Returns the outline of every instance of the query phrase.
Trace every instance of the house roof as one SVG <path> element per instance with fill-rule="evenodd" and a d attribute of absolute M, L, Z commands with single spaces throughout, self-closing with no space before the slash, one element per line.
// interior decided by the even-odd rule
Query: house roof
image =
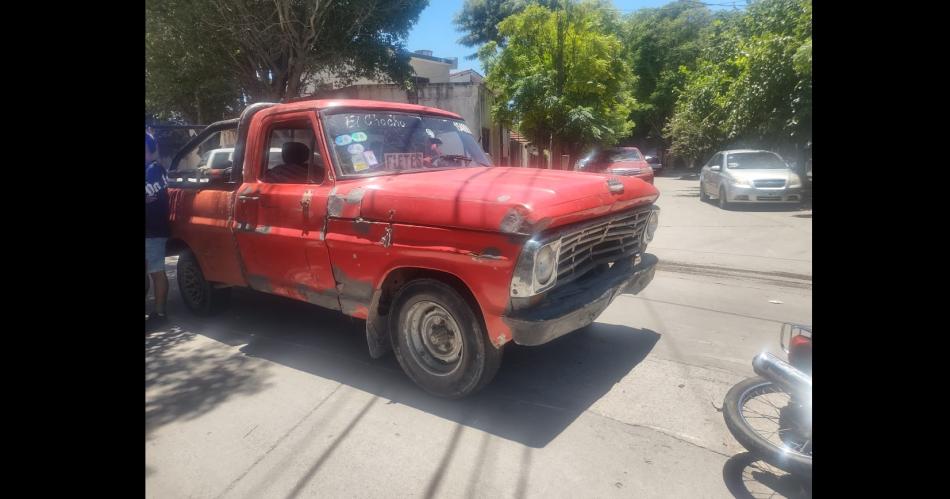
<path fill-rule="evenodd" d="M 459 76 L 464 75 L 469 73 L 473 73 L 479 77 L 484 79 L 484 76 L 472 69 L 465 69 L 467 70 L 457 71 L 459 72 L 450 73 L 450 77 L 453 76 Z"/>

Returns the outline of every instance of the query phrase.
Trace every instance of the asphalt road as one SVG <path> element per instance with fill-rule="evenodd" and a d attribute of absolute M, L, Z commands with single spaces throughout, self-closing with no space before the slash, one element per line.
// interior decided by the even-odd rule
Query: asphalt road
<path fill-rule="evenodd" d="M 638 295 L 621 295 L 592 326 L 538 348 L 508 347 L 502 368 L 493 383 L 477 395 L 461 401 L 446 401 L 427 396 L 405 377 L 391 356 L 374 361 L 367 356 L 362 322 L 305 304 L 249 291 L 235 291 L 231 309 L 210 320 L 187 315 L 173 280 L 170 300 L 171 327 L 146 335 L 146 494 L 155 497 L 732 497 L 746 475 L 784 496 L 794 495 L 788 477 L 776 477 L 745 466 L 743 450 L 726 430 L 719 408 L 727 389 L 752 373 L 751 358 L 764 349 L 779 353 L 778 332 L 782 321 L 811 323 L 811 210 L 767 208 L 725 212 L 698 200 L 697 180 L 677 176 L 657 178 L 662 210 L 658 234 L 650 249 L 663 263 L 651 285 Z M 175 258 L 168 258 L 170 275 L 174 277 Z"/>

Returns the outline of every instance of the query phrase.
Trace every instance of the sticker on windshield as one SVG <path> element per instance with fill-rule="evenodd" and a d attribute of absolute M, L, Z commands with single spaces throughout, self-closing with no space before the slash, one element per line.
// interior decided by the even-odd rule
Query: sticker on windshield
<path fill-rule="evenodd" d="M 368 150 L 364 152 L 363 151 L 363 155 L 366 160 L 370 166 L 374 166 L 378 164 L 378 160 L 377 160 L 373 151 L 372 150 Z"/>
<path fill-rule="evenodd" d="M 434 131 L 428 128 L 425 131 L 430 138 L 434 138 L 436 137 Z"/>
<path fill-rule="evenodd" d="M 453 122 L 453 124 L 456 128 L 458 131 L 466 133 L 470 135 L 473 135 L 471 131 L 465 123 L 459 122 Z"/>
<path fill-rule="evenodd" d="M 362 154 L 351 154 L 351 161 L 355 172 L 360 172 L 365 170 L 369 168 L 369 166 L 365 160 Z"/>
<path fill-rule="evenodd" d="M 353 142 L 363 142 L 367 140 L 367 134 L 364 132 L 355 132 L 351 134 L 350 135 L 350 136 Z"/>
<path fill-rule="evenodd" d="M 349 133 L 344 135 L 336 136 L 335 141 L 336 145 L 341 146 L 342 146 L 350 144 L 353 140 Z"/>
<path fill-rule="evenodd" d="M 362 144 L 355 143 L 353 144 L 352 144 L 347 147 L 347 151 L 351 154 L 358 154 L 363 152 L 364 148 Z"/>
<path fill-rule="evenodd" d="M 419 169 L 423 167 L 423 153 L 388 153 L 384 155 L 385 165 L 386 169 L 391 170 L 398 170 Z"/>

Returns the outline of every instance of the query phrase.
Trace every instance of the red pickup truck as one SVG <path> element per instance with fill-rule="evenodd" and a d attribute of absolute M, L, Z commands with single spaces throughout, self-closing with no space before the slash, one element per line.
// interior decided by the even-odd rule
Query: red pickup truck
<path fill-rule="evenodd" d="M 239 118 L 211 124 L 175 155 L 169 170 L 172 233 L 168 254 L 178 254 L 178 283 L 183 301 L 193 313 L 210 314 L 225 305 L 232 287 L 245 287 L 319 305 L 365 320 L 369 354 L 376 359 L 392 349 L 405 373 L 427 392 L 446 397 L 463 397 L 488 383 L 496 374 L 505 344 L 540 345 L 590 324 L 622 292 L 637 293 L 653 279 L 657 258 L 644 252 L 657 227 L 657 188 L 637 178 L 591 173 L 493 166 L 459 114 L 417 105 L 357 100 L 306 100 L 291 103 L 250 105 Z M 191 170 L 184 163 L 209 148 L 234 147 L 232 163 L 227 168 Z M 229 138 L 207 145 L 212 136 Z"/>

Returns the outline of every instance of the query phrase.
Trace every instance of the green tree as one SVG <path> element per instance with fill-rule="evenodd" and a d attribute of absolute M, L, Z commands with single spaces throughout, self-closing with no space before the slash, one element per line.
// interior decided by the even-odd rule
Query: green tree
<path fill-rule="evenodd" d="M 700 37 L 702 30 L 712 22 L 714 16 L 706 6 L 690 0 L 679 0 L 658 8 L 642 9 L 627 17 L 623 25 L 624 50 L 633 72 L 638 76 L 634 91 L 638 104 L 631 117 L 638 125 L 634 139 L 656 139 L 665 145 L 663 130 L 673 113 L 677 93 L 685 86 L 685 74 L 680 68 L 693 69 L 702 49 Z"/>
<path fill-rule="evenodd" d="M 454 22 L 458 30 L 465 34 L 457 41 L 466 47 L 479 47 L 490 42 L 494 42 L 501 46 L 505 46 L 505 40 L 499 34 L 497 25 L 507 17 L 519 13 L 532 4 L 550 8 L 557 4 L 557 0 L 465 0 L 462 10 L 455 15 Z M 477 53 L 468 56 L 469 60 L 477 57 Z"/>
<path fill-rule="evenodd" d="M 799 153 L 811 139 L 811 33 L 812 5 L 810 0 L 764 0 L 752 2 L 742 15 L 713 23 L 704 35 L 706 46 L 694 70 L 683 72 L 687 80 L 667 129 L 672 138 L 672 151 L 687 157 L 698 159 L 723 146 L 755 146 Z"/>
<path fill-rule="evenodd" d="M 619 37 L 609 32 L 614 13 L 604 7 L 604 2 L 583 2 L 563 1 L 558 10 L 550 10 L 538 5 L 530 5 L 521 12 L 507 18 L 498 25 L 499 36 L 508 41 L 502 49 L 495 41 L 488 42 L 478 53 L 487 70 L 486 82 L 496 95 L 492 113 L 494 118 L 517 129 L 540 146 L 551 144 L 553 158 L 564 152 L 574 157 L 586 146 L 593 143 L 614 143 L 619 138 L 628 134 L 634 125 L 629 116 L 634 100 L 631 93 L 632 73 L 623 59 Z"/>
<path fill-rule="evenodd" d="M 222 107 L 218 97 L 225 102 L 235 95 L 245 96 L 250 100 L 276 100 L 300 95 L 307 83 L 322 74 L 332 74 L 346 80 L 361 77 L 387 76 L 397 82 L 406 82 L 411 72 L 403 42 L 429 0 L 146 0 L 147 78 L 147 95 L 153 102 L 176 106 L 169 110 L 183 113 L 196 92 L 215 104 L 209 106 L 216 111 Z"/>

